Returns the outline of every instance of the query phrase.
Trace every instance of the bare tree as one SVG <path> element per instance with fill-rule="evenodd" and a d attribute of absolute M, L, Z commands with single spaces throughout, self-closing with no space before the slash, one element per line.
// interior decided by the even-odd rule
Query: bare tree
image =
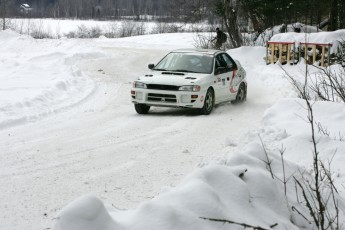
<path fill-rule="evenodd" d="M 7 15 L 8 7 L 8 0 L 2 0 L 0 3 L 1 3 L 0 8 L 1 6 L 0 10 L 2 21 L 2 30 L 5 30 L 6 28 Z"/>
<path fill-rule="evenodd" d="M 337 29 L 338 12 L 338 8 L 337 10 L 338 4 L 338 0 L 331 0 L 331 4 L 330 19 L 330 26 L 329 30 L 333 31 Z"/>
<path fill-rule="evenodd" d="M 224 0 L 224 11 L 223 15 L 224 23 L 228 33 L 230 42 L 232 47 L 236 48 L 241 46 L 243 41 L 242 42 L 242 38 L 238 25 L 238 19 L 237 15 L 239 6 L 236 1 L 228 0 Z"/>

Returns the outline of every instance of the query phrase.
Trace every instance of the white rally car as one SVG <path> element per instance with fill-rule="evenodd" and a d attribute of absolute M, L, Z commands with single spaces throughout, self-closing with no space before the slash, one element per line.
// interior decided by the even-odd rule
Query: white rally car
<path fill-rule="evenodd" d="M 136 112 L 140 114 L 147 114 L 151 106 L 160 106 L 190 108 L 198 109 L 200 113 L 206 115 L 210 114 L 215 104 L 230 101 L 236 103 L 240 103 L 246 100 L 247 90 L 246 72 L 242 67 L 239 62 L 232 59 L 229 54 L 223 51 L 217 50 L 183 49 L 185 50 L 175 50 L 166 55 L 157 65 L 151 64 L 149 66 L 150 72 L 140 77 L 132 83 L 131 95 L 131 99 L 134 104 Z"/>

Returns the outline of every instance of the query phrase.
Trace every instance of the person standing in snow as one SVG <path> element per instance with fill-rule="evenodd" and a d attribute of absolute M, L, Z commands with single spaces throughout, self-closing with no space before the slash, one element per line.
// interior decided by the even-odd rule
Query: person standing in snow
<path fill-rule="evenodd" d="M 216 40 L 215 48 L 218 49 L 220 49 L 223 43 L 225 43 L 227 39 L 227 35 L 218 28 L 216 28 L 216 32 L 217 34 L 215 38 L 213 39 L 212 40 L 212 41 Z"/>

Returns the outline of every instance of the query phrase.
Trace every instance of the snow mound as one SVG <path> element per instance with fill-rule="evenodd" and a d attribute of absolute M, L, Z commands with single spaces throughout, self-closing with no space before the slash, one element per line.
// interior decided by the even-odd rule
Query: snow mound
<path fill-rule="evenodd" d="M 237 223 L 244 223 L 248 225 L 269 229 L 273 225 L 278 224 L 278 229 L 298 229 L 290 222 L 290 215 L 281 185 L 272 179 L 263 162 L 264 156 L 262 148 L 258 143 L 252 143 L 244 153 L 229 157 L 227 165 L 211 165 L 197 170 L 184 179 L 180 185 L 165 192 L 151 200 L 140 204 L 137 209 L 124 211 L 111 208 L 106 211 L 98 208 L 88 216 L 89 226 L 98 226 L 94 228 L 84 228 L 85 219 L 84 214 L 86 204 L 81 203 L 90 201 L 86 199 L 79 199 L 73 202 L 61 211 L 57 218 L 55 230 L 75 230 L 108 229 L 100 227 L 99 216 L 107 216 L 107 211 L 113 219 L 113 223 L 107 219 L 104 223 L 112 223 L 113 230 L 120 229 L 148 229 L 152 230 L 171 229 L 218 229 L 225 224 L 210 219 L 228 220 Z M 241 225 L 237 224 L 225 223 L 234 229 L 240 229 Z M 71 228 L 72 223 L 75 227 Z"/>
<path fill-rule="evenodd" d="M 247 46 L 243 46 L 241 47 L 229 50 L 229 54 L 231 55 L 240 61 L 241 65 L 245 66 L 249 66 L 254 68 L 260 66 L 258 67 L 262 69 L 262 67 L 266 65 L 265 64 L 264 62 L 258 62 L 258 60 L 263 60 L 263 58 L 267 50 L 263 47 L 258 46 L 254 47 Z M 242 55 L 245 53 L 247 55 Z"/>
<path fill-rule="evenodd" d="M 119 229 L 117 223 L 111 218 L 109 214 L 106 210 L 101 200 L 91 195 L 86 195 L 79 198 L 72 203 L 65 207 L 63 212 L 58 216 L 65 221 L 57 221 L 58 225 L 54 227 L 57 229 L 72 230 L 76 229 L 91 230 L 100 229 L 104 230 Z"/>

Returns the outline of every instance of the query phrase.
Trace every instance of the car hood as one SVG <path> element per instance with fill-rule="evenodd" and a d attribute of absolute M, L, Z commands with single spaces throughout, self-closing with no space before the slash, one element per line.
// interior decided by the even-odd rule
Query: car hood
<path fill-rule="evenodd" d="M 189 73 L 175 72 L 171 72 L 167 71 L 161 72 L 156 72 L 156 71 L 144 75 L 138 78 L 138 81 L 148 84 L 152 84 L 171 85 L 186 85 L 195 84 L 201 81 L 208 76 L 210 75 L 208 74 Z"/>

